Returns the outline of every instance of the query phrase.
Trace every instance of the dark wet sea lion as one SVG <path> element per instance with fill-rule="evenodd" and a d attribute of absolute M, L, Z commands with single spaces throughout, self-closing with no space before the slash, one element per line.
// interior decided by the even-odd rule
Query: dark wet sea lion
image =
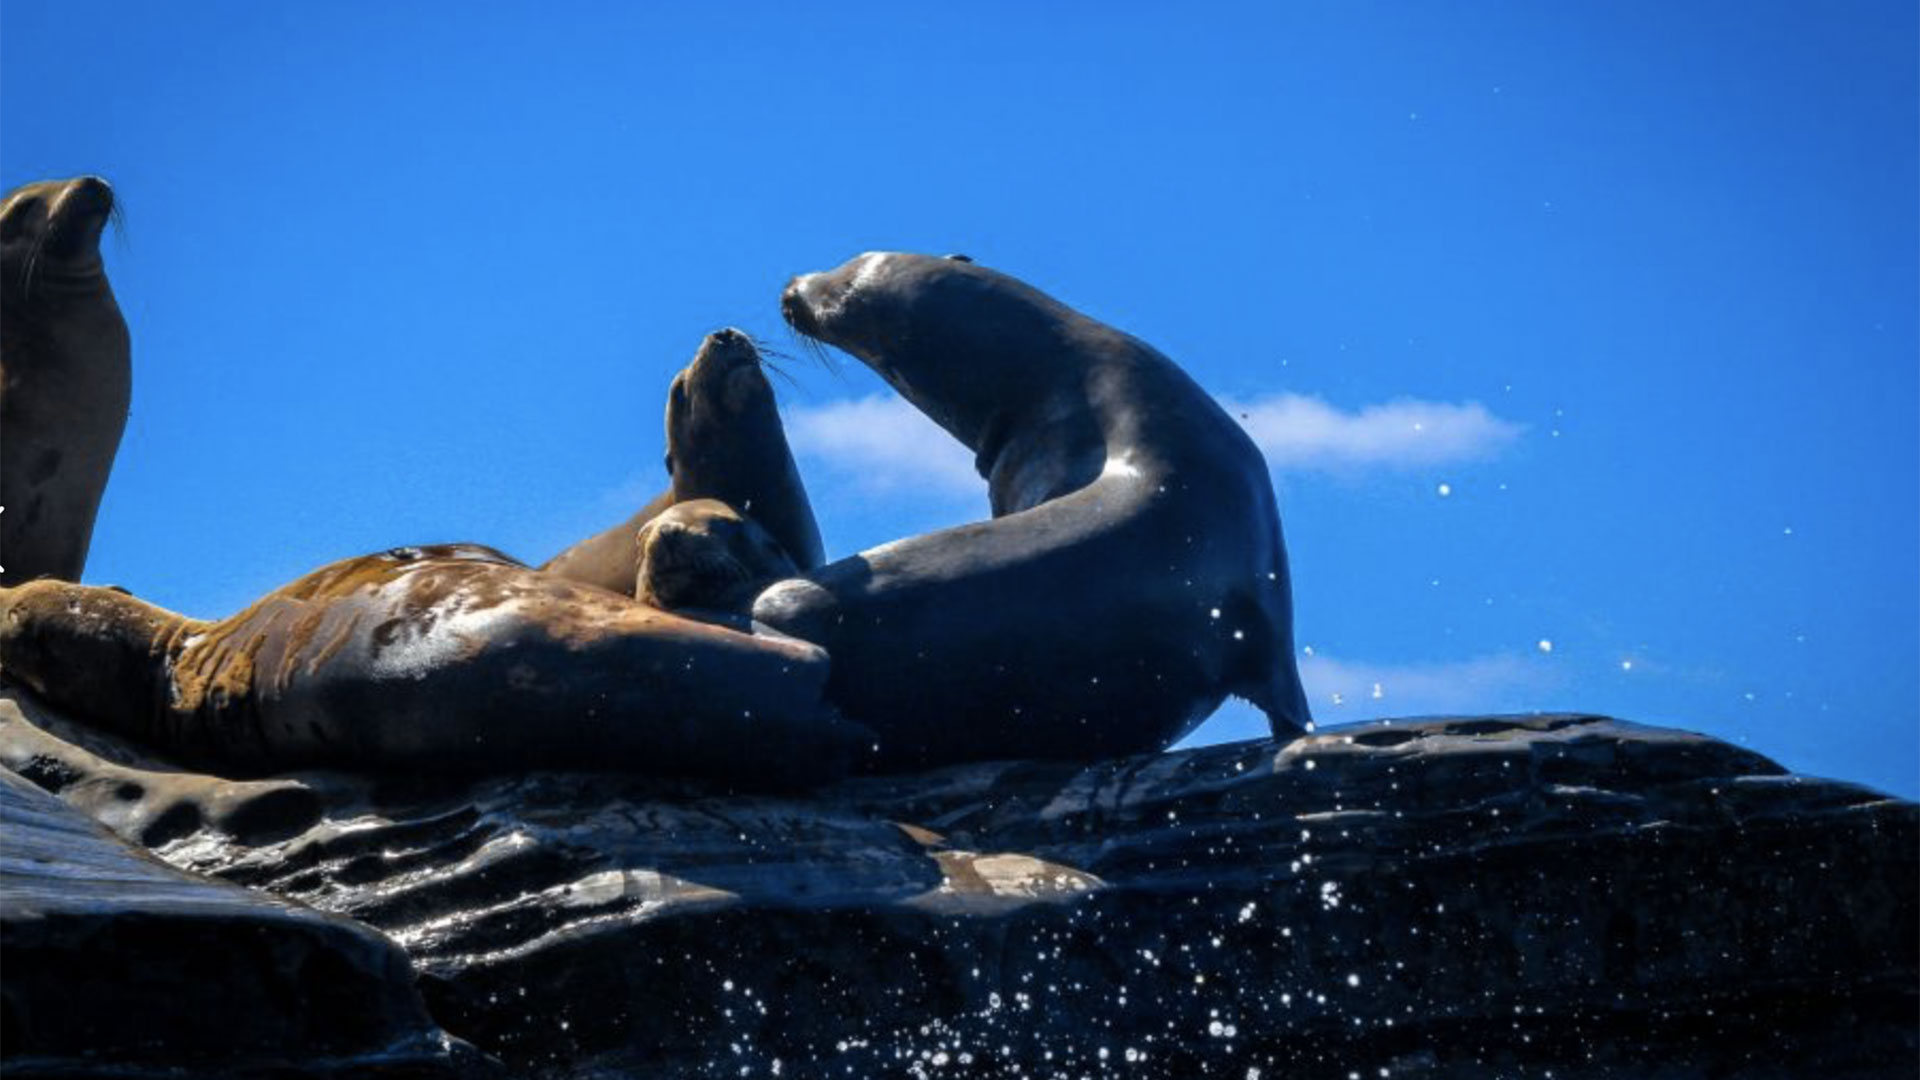
<path fill-rule="evenodd" d="M 452 545 L 404 549 L 332 563 L 269 594 L 243 612 L 215 623 L 185 618 L 112 590 L 43 580 L 0 591 L 0 672 L 82 719 L 145 743 L 186 765 L 232 776 L 311 767 L 337 767 L 360 771 L 487 772 L 574 768 L 716 778 L 751 785 L 802 786 L 836 776 L 867 739 L 822 702 L 829 660 L 819 647 L 775 634 L 751 633 L 682 618 L 597 589 L 532 570 L 482 546 Z"/>
<path fill-rule="evenodd" d="M 1087 317 L 1018 281 L 967 261 L 903 254 L 868 254 L 833 271 L 796 277 L 782 295 L 782 311 L 796 330 L 853 354 L 972 451 L 989 486 L 993 519 L 890 543 L 771 587 L 754 602 L 755 619 L 826 647 L 834 662 L 827 694 L 846 714 L 881 733 L 880 768 L 899 769 L 963 760 L 1028 756 L 1090 758 L 1159 749 L 1189 731 L 1231 693 L 1263 708 L 1277 734 L 1299 731 L 1310 719 L 1293 656 L 1288 569 L 1270 477 L 1258 449 L 1220 407 L 1175 364 L 1143 342 Z"/>
<path fill-rule="evenodd" d="M 0 506 L 0 586 L 46 577 L 77 581 L 85 566 L 95 519 L 127 418 L 131 391 L 130 340 L 99 255 L 99 238 L 115 204 L 110 186 L 96 177 L 25 184 L 0 201 Z"/>
<path fill-rule="evenodd" d="M 723 502 L 701 498 L 672 505 L 638 531 L 636 546 L 639 554 L 635 599 L 663 610 L 744 613 L 757 595 L 768 583 L 800 573 L 796 565 L 770 533 Z"/>
<path fill-rule="evenodd" d="M 545 571 L 633 596 L 639 557 L 634 540 L 639 529 L 672 505 L 697 499 L 715 499 L 728 504 L 766 529 L 803 571 L 824 563 L 821 537 L 783 430 L 772 388 L 762 369 L 761 356 L 749 337 L 734 329 L 724 329 L 708 336 L 693 361 L 674 378 L 669 390 L 666 418 L 667 464 L 671 487 L 626 521 L 570 547 L 541 566 Z"/>

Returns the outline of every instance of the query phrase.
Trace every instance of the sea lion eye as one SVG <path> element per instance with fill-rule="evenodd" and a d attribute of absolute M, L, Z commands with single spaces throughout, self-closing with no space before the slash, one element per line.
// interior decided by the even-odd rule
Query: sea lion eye
<path fill-rule="evenodd" d="M 971 256 L 964 254 L 954 253 L 944 256 L 949 260 L 967 263 L 971 263 L 974 261 Z"/>

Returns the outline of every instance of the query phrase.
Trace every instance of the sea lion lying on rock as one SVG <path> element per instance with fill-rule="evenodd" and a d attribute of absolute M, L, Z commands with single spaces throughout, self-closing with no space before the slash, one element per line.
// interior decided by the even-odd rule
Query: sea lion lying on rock
<path fill-rule="evenodd" d="M 1293 656 L 1288 568 L 1271 481 L 1261 454 L 1238 425 L 1175 364 L 1143 342 L 1077 312 L 1021 282 L 965 260 L 874 252 L 832 271 L 795 277 L 783 294 L 782 311 L 798 332 L 851 353 L 976 454 L 978 470 L 989 483 L 993 519 L 888 543 L 767 588 L 752 606 L 754 619 L 825 647 L 834 660 L 827 695 L 848 716 L 880 732 L 879 767 L 898 770 L 982 758 L 1096 758 L 1161 749 L 1193 728 L 1231 693 L 1265 710 L 1276 735 L 1297 732 L 1310 720 Z"/>
<path fill-rule="evenodd" d="M 44 581 L 0 590 L 0 672 L 82 719 L 152 746 L 180 763 L 236 777 L 320 766 L 367 771 L 496 772 L 567 768 L 715 778 L 751 785 L 804 786 L 840 775 L 868 734 L 842 720 L 822 701 L 829 660 L 819 647 L 759 628 L 738 629 L 682 618 L 597 588 L 536 571 L 484 546 L 445 545 L 399 549 L 331 564 L 276 590 L 236 616 L 212 622 L 182 617 L 115 590 Z"/>

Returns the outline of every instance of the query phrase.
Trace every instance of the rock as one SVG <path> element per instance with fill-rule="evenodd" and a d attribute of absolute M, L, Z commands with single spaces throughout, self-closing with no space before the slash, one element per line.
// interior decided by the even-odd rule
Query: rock
<path fill-rule="evenodd" d="M 301 905 L 173 869 L 115 839 L 91 821 L 18 777 L 0 769 L 0 818 L 6 837 L 0 862 L 0 947 L 6 959 L 0 1049 L 8 1077 L 146 1074 L 189 1069 L 196 1076 L 256 1075 L 297 1062 L 307 1076 L 451 1077 L 466 1073 L 460 1053 L 431 1021 L 417 996 L 406 957 L 393 944 L 363 925 Z"/>
<path fill-rule="evenodd" d="M 25 697 L 0 704 L 0 764 L 51 792 L 130 842 L 154 848 L 209 827 L 244 843 L 261 843 L 297 834 L 318 822 L 322 812 L 320 797 L 307 785 L 292 780 L 235 781 L 183 771 L 108 735 L 72 723 Z M 89 746 L 106 751 L 112 761 L 91 750 Z"/>
<path fill-rule="evenodd" d="M 563 1077 L 766 1075 L 1488 1076 L 1669 1077 L 1909 1076 L 1920 1061 L 1920 807 L 1854 785 L 1789 776 L 1767 759 L 1707 737 L 1582 715 L 1396 721 L 1093 765 L 999 763 L 848 782 L 806 798 L 734 797 L 682 784 L 605 775 L 537 774 L 454 785 L 313 774 L 286 778 L 322 807 L 314 821 L 278 837 L 242 836 L 209 814 L 156 849 L 170 863 L 361 920 L 390 934 L 412 956 L 432 1016 L 522 1074 Z M 28 722 L 0 702 L 0 761 L 16 762 Z M 66 753 L 44 742 L 30 758 L 51 762 Z"/>

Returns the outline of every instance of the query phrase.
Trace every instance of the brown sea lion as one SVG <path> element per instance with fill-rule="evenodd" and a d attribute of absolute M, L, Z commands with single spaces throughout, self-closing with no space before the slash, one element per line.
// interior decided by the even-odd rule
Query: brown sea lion
<path fill-rule="evenodd" d="M 532 570 L 484 546 L 449 545 L 399 549 L 331 564 L 276 590 L 237 615 L 215 622 L 185 618 L 112 590 L 42 580 L 0 591 L 0 671 L 77 717 L 154 747 L 182 764 L 236 777 L 318 766 L 370 771 L 483 772 L 572 768 L 714 778 L 750 785 L 803 786 L 836 776 L 865 738 L 822 702 L 829 661 L 821 648 L 788 637 L 688 620 L 602 590 Z"/>
<path fill-rule="evenodd" d="M 131 391 L 130 338 L 98 253 L 100 236 L 115 203 L 107 182 L 91 176 L 23 185 L 0 200 L 0 507 L 0 586 L 46 577 L 78 581 L 85 565 L 96 515 L 127 419 Z"/>
<path fill-rule="evenodd" d="M 700 499 L 676 503 L 639 529 L 636 545 L 640 558 L 634 595 L 638 601 L 666 610 L 683 611 L 744 612 L 767 583 L 799 574 L 797 566 L 768 531 L 718 500 Z"/>
<path fill-rule="evenodd" d="M 828 699 L 881 734 L 878 768 L 899 769 L 986 758 L 1095 758 L 1160 749 L 1193 728 L 1231 693 L 1263 708 L 1277 734 L 1297 732 L 1310 718 L 1293 656 L 1288 568 L 1270 477 L 1259 450 L 1208 394 L 1162 353 L 1007 276 L 963 260 L 904 254 L 867 254 L 833 271 L 796 277 L 783 292 L 782 313 L 799 332 L 850 352 L 973 452 L 988 485 L 993 519 L 885 544 L 766 589 L 753 604 L 754 619 L 825 647 L 833 659 Z"/>
<path fill-rule="evenodd" d="M 667 466 L 671 486 L 626 521 L 570 547 L 540 567 L 544 571 L 633 596 L 639 556 L 634 540 L 639 529 L 671 506 L 697 499 L 714 499 L 726 503 L 764 528 L 802 571 L 819 566 L 825 560 L 819 531 L 785 436 L 772 389 L 762 369 L 761 356 L 750 338 L 735 329 L 724 329 L 708 336 L 688 367 L 676 375 L 670 387 L 666 415 Z"/>

